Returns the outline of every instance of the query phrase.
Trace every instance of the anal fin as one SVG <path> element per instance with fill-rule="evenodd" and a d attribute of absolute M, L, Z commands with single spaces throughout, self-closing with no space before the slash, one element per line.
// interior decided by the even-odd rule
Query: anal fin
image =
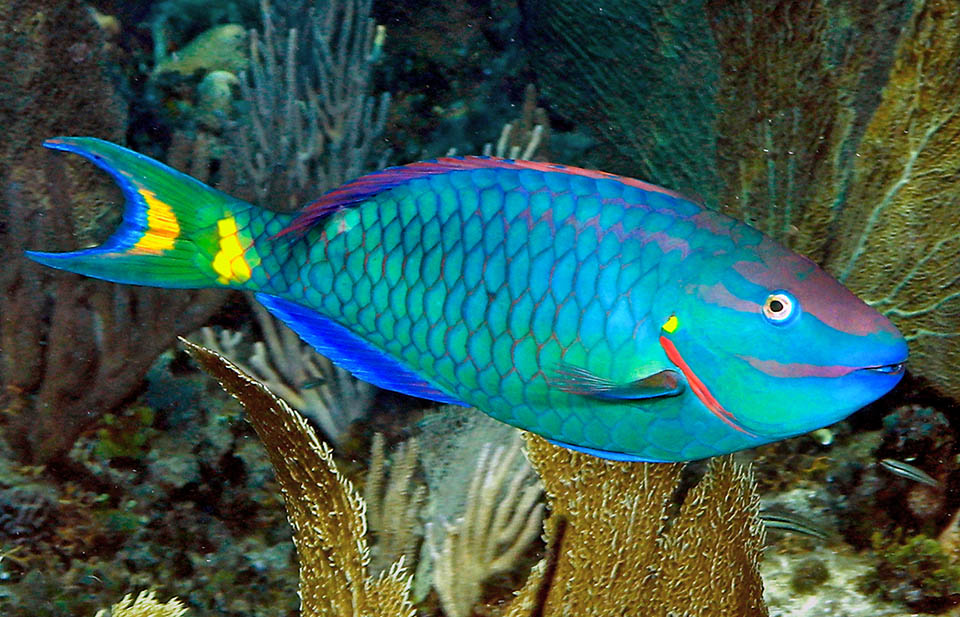
<path fill-rule="evenodd" d="M 469 406 L 417 374 L 397 360 L 334 321 L 302 305 L 273 295 L 258 293 L 254 297 L 276 317 L 293 329 L 300 337 L 322 354 L 360 379 L 385 389 L 444 403 Z"/>

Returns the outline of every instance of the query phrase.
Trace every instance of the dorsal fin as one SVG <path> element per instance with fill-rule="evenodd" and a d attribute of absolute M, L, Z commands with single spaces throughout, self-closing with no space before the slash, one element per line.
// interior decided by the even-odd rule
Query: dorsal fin
<path fill-rule="evenodd" d="M 365 175 L 328 192 L 317 200 L 306 205 L 292 223 L 277 235 L 304 231 L 335 212 L 358 204 L 382 192 L 407 183 L 417 178 L 465 170 L 500 168 L 507 169 L 520 169 L 561 173 L 599 179 L 611 179 L 647 191 L 653 191 L 685 199 L 682 195 L 661 187 L 635 179 L 604 172 L 559 164 L 481 156 L 445 157 L 388 168 Z"/>

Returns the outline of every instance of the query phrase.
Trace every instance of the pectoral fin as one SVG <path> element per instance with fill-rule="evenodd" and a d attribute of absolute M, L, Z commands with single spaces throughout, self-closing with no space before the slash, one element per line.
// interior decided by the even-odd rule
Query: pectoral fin
<path fill-rule="evenodd" d="M 678 371 L 667 369 L 628 383 L 617 383 L 594 374 L 583 368 L 562 364 L 555 370 L 551 384 L 564 392 L 604 400 L 629 400 L 676 396 L 683 392 L 684 384 Z"/>

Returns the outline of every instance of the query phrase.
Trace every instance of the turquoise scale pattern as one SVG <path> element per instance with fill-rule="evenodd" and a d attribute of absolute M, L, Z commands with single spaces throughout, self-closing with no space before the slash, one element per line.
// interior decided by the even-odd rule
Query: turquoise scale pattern
<path fill-rule="evenodd" d="M 507 423 L 565 442 L 603 450 L 635 453 L 656 460 L 713 453 L 730 433 L 704 413 L 681 414 L 685 405 L 700 405 L 687 394 L 641 406 L 638 401 L 611 403 L 567 393 L 550 384 L 556 366 L 563 362 L 621 382 L 670 367 L 656 338 L 670 311 L 677 285 L 691 247 L 731 240 L 701 219 L 715 216 L 691 202 L 618 182 L 560 173 L 500 168 L 463 170 L 417 178 L 331 216 L 302 235 L 286 235 L 263 260 L 263 273 L 253 275 L 261 291 L 290 299 L 333 319 L 450 394 Z"/>

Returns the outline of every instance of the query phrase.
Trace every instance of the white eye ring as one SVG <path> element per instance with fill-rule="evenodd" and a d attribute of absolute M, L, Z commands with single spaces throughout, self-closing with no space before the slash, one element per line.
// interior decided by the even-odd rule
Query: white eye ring
<path fill-rule="evenodd" d="M 795 298 L 788 292 L 782 290 L 778 290 L 770 294 L 766 299 L 762 308 L 762 312 L 767 321 L 775 325 L 783 325 L 792 321 L 799 311 L 799 304 Z"/>

